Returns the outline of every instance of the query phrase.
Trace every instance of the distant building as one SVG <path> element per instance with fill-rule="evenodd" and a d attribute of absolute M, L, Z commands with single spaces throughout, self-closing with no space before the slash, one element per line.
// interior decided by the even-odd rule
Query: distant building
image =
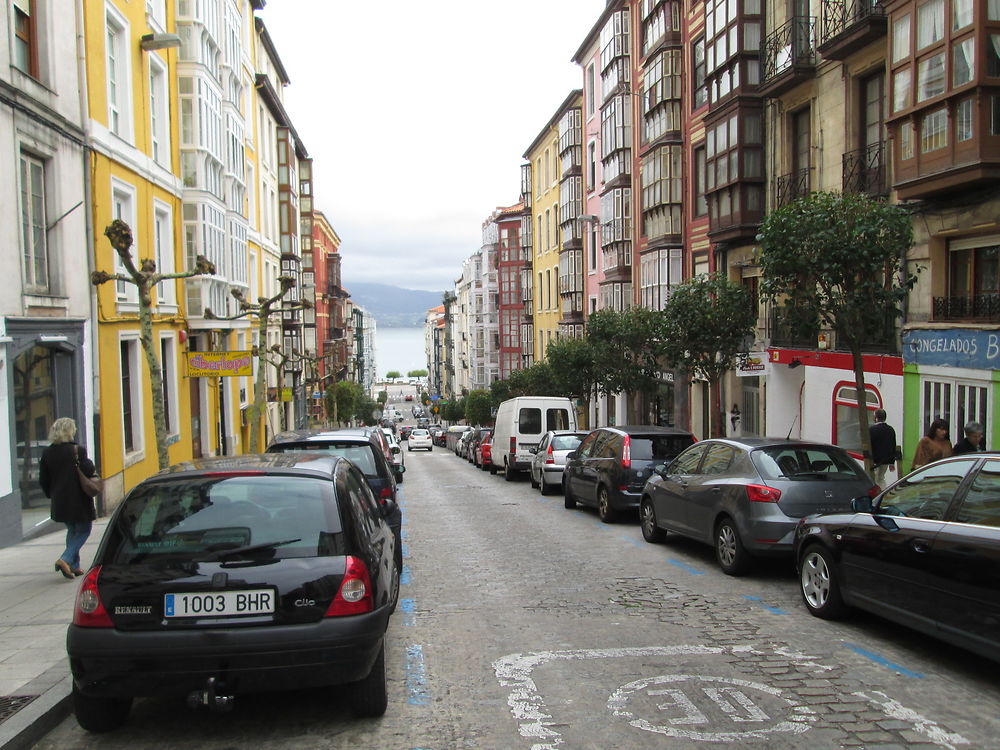
<path fill-rule="evenodd" d="M 377 377 L 377 367 L 375 342 L 376 326 L 376 321 L 364 308 L 358 305 L 353 305 L 354 337 L 354 380 L 360 384 L 368 395 L 372 397 Z"/>

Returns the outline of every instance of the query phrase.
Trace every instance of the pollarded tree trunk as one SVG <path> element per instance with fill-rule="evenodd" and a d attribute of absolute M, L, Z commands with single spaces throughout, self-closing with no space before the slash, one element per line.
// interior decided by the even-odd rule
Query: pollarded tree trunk
<path fill-rule="evenodd" d="M 150 292 L 148 284 L 144 281 L 137 284 L 140 302 L 139 307 L 139 317 L 140 339 L 149 371 L 152 399 L 153 418 L 159 469 L 165 469 L 170 465 L 163 393 L 162 367 L 153 340 L 153 335 Z"/>
<path fill-rule="evenodd" d="M 864 461 L 865 469 L 870 475 L 873 471 L 871 452 L 871 443 L 869 427 L 867 401 L 867 393 L 865 384 L 863 358 L 860 341 L 851 339 L 850 343 L 857 394 L 859 433 Z"/>

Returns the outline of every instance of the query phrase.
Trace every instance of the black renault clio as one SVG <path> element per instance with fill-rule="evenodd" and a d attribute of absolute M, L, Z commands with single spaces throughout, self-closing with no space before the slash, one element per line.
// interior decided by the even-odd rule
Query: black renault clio
<path fill-rule="evenodd" d="M 239 694 L 353 682 L 349 706 L 358 716 L 380 716 L 387 708 L 383 644 L 389 617 L 399 597 L 399 570 L 394 561 L 395 538 L 362 474 L 348 459 L 321 454 L 291 453 L 201 460 L 172 467 L 137 485 L 112 515 L 92 566 L 83 578 L 67 639 L 76 716 L 82 728 L 96 732 L 112 730 L 126 720 L 134 696 L 186 695 L 190 705 L 226 706 Z"/>

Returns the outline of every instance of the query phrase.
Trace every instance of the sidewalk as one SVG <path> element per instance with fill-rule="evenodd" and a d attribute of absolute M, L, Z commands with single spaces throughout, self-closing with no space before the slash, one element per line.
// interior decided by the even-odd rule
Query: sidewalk
<path fill-rule="evenodd" d="M 29 747 L 69 714 L 71 681 L 65 647 L 65 638 L 80 579 L 70 582 L 52 568 L 65 545 L 64 527 L 59 523 L 56 532 L 0 549 L 0 750 L 18 750 Z M 108 520 L 104 518 L 96 521 L 91 535 L 81 553 L 83 568 L 88 568 Z"/>

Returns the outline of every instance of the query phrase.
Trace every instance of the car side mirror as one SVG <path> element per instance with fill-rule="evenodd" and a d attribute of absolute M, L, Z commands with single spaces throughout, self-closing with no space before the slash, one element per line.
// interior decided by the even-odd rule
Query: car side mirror
<path fill-rule="evenodd" d="M 398 470 L 400 474 L 405 473 L 406 469 L 405 465 L 400 465 Z"/>
<path fill-rule="evenodd" d="M 854 498 L 851 501 L 852 510 L 857 513 L 873 513 L 873 503 L 872 498 L 866 495 L 862 495 Z"/>
<path fill-rule="evenodd" d="M 398 507 L 394 499 L 389 498 L 384 500 L 381 505 L 382 514 L 384 518 L 388 518 L 394 514 Z"/>
<path fill-rule="evenodd" d="M 397 445 L 393 445 L 391 451 L 392 449 L 392 453 L 396 454 L 400 453 L 401 448 Z"/>
<path fill-rule="evenodd" d="M 667 474 L 667 464 L 661 463 L 654 465 L 653 470 L 655 473 L 664 478 Z"/>
<path fill-rule="evenodd" d="M 569 452 L 566 457 L 568 459 L 576 459 L 578 456 L 578 451 L 574 450 L 574 451 Z"/>
<path fill-rule="evenodd" d="M 538 450 L 538 448 L 536 447 L 533 447 L 529 448 L 529 453 L 534 454 L 532 455 L 537 454 Z"/>

